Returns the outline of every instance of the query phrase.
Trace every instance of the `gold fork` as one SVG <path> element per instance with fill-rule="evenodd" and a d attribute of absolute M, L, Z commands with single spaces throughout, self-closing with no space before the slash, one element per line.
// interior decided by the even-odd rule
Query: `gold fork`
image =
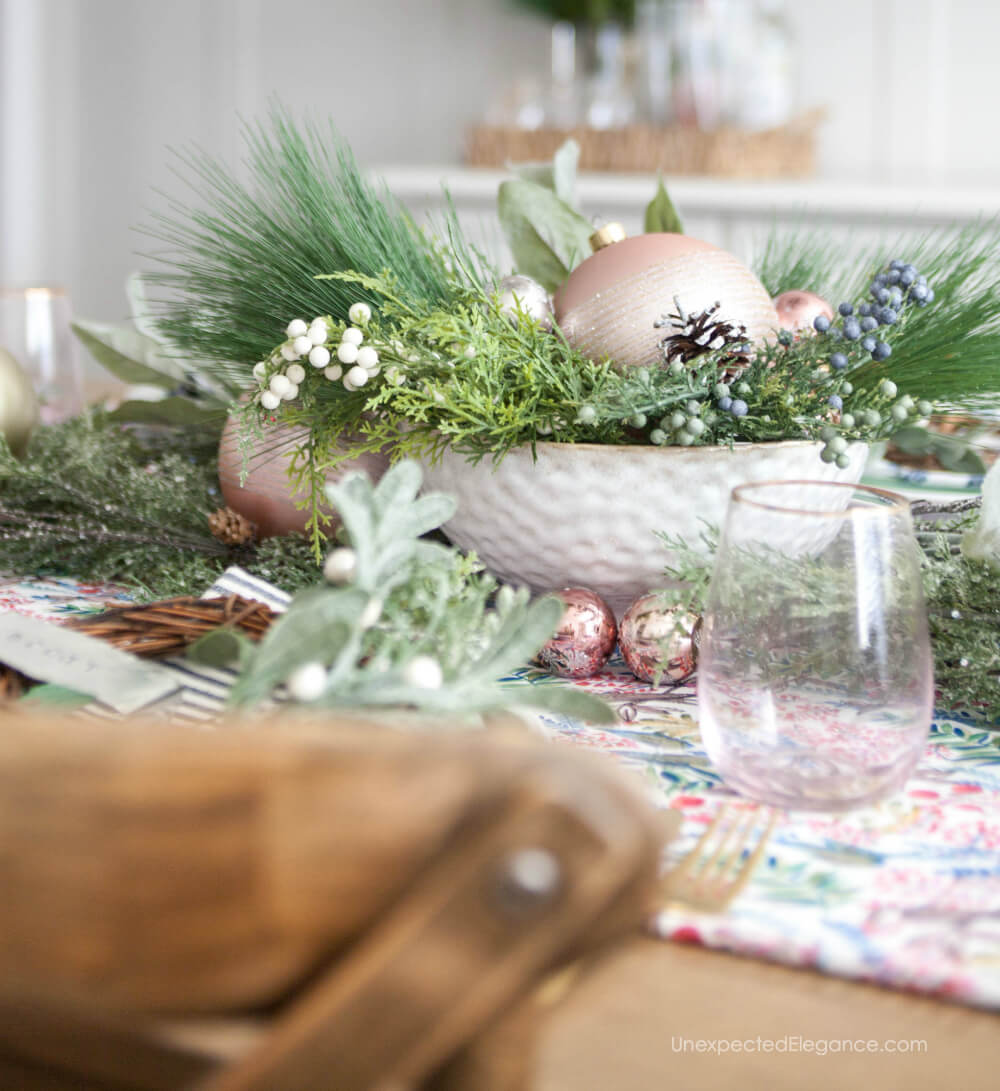
<path fill-rule="evenodd" d="M 779 816 L 777 811 L 768 807 L 758 807 L 745 811 L 735 811 L 727 804 L 722 807 L 691 850 L 662 879 L 661 890 L 668 905 L 674 903 L 703 912 L 721 912 L 729 905 L 746 884 L 763 855 Z M 747 855 L 743 854 L 757 839 L 755 847 Z"/>

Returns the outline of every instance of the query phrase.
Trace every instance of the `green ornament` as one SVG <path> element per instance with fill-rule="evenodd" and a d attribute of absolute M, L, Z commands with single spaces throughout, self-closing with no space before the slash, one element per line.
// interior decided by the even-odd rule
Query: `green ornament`
<path fill-rule="evenodd" d="M 14 357 L 4 349 L 0 348 L 0 432 L 15 455 L 19 457 L 24 454 L 31 434 L 39 419 L 39 405 L 31 382 Z"/>

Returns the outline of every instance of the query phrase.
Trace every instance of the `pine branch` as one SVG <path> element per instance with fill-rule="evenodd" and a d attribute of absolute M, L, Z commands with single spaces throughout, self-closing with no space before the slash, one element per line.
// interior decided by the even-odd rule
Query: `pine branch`
<path fill-rule="evenodd" d="M 447 207 L 443 225 L 450 242 L 448 251 L 419 228 L 405 208 L 382 187 L 367 180 L 336 131 L 311 125 L 297 127 L 282 108 L 274 106 L 266 123 L 244 126 L 246 185 L 228 167 L 199 150 L 176 153 L 177 175 L 191 190 L 191 202 L 167 199 L 167 210 L 156 213 L 146 234 L 167 248 L 149 255 L 158 267 L 146 280 L 161 289 L 155 323 L 163 335 L 229 383 L 248 381 L 248 367 L 265 356 L 294 316 L 310 321 L 315 315 L 344 314 L 357 297 L 378 305 L 380 297 L 331 280 L 316 280 L 316 274 L 347 270 L 376 275 L 391 267 L 407 295 L 444 305 L 453 298 L 457 275 L 450 267 L 451 255 L 468 275 L 483 276 L 482 259 L 465 244 L 453 208 Z"/>

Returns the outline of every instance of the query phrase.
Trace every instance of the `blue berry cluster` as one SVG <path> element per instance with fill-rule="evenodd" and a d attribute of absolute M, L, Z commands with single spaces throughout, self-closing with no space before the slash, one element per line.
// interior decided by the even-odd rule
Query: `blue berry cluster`
<path fill-rule="evenodd" d="M 865 304 L 877 318 L 879 311 L 898 312 L 902 306 L 913 304 L 921 308 L 934 301 L 934 291 L 928 284 L 926 276 L 920 274 L 914 265 L 893 259 L 884 270 L 875 276 L 869 288 L 869 293 L 874 302 L 872 305 Z M 887 321 L 880 324 L 892 324 Z"/>
<path fill-rule="evenodd" d="M 888 327 L 896 324 L 904 307 L 912 305 L 922 308 L 934 301 L 934 293 L 927 280 L 912 264 L 893 259 L 886 268 L 874 277 L 869 287 L 871 302 L 865 301 L 856 307 L 848 302 L 841 302 L 837 308 L 840 318 L 839 326 L 823 315 L 815 317 L 813 325 L 819 333 L 829 333 L 833 339 L 856 342 L 877 361 L 886 360 L 892 353 L 891 345 L 876 336 L 876 331 L 881 327 Z M 830 365 L 837 371 L 844 370 L 848 364 L 847 355 L 841 352 L 831 354 Z"/>

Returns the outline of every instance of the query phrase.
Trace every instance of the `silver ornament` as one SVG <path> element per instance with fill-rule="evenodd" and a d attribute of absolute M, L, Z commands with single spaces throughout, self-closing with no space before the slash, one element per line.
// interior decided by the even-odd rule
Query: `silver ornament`
<path fill-rule="evenodd" d="M 696 668 L 701 622 L 699 618 L 678 607 L 667 604 L 658 593 L 650 593 L 635 600 L 622 618 L 619 631 L 619 647 L 628 667 L 636 677 L 643 681 L 653 682 L 664 679 L 677 684 L 693 675 Z"/>
<path fill-rule="evenodd" d="M 503 278 L 497 286 L 499 305 L 501 312 L 515 319 L 519 311 L 526 314 L 539 323 L 544 330 L 552 330 L 554 315 L 551 298 L 543 286 L 530 277 L 514 274 Z"/>

